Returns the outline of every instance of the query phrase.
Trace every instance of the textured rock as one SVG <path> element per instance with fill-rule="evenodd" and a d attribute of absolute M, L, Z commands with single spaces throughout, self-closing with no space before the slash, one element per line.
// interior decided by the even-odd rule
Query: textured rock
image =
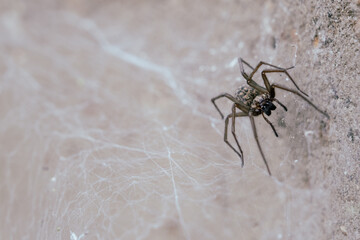
<path fill-rule="evenodd" d="M 344 239 L 360 239 L 360 191 L 359 68 L 360 31 L 359 4 L 354 1 L 143 1 L 2 1 L 0 11 L 0 133 L 0 239 Z M 248 118 L 237 119 L 236 131 L 245 156 L 244 169 L 238 156 L 222 141 L 224 124 L 209 99 L 223 92 L 233 93 L 236 88 L 244 84 L 236 60 L 240 56 L 254 66 L 261 60 L 283 67 L 296 66 L 288 71 L 302 90 L 309 94 L 311 100 L 330 115 L 330 121 L 292 93 L 277 91 L 277 98 L 289 108 L 286 114 L 280 106 L 269 118 L 280 135 L 276 138 L 268 124 L 260 117 L 256 118 L 258 134 L 273 175 L 269 177 L 254 140 Z M 284 75 L 273 74 L 270 80 L 294 88 Z M 230 113 L 231 103 L 219 99 L 219 104 L 224 114 Z M 255 74 L 254 79 L 261 85 L 261 74 Z"/>

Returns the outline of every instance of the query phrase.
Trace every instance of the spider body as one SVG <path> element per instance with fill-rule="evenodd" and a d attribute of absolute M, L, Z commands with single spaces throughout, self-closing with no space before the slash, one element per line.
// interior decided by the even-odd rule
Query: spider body
<path fill-rule="evenodd" d="M 271 115 L 271 111 L 276 109 L 276 106 L 272 103 L 273 99 L 270 98 L 269 94 L 258 91 L 256 89 L 249 86 L 241 86 L 236 90 L 234 95 L 237 100 L 243 103 L 250 108 L 250 109 L 253 113 L 253 116 L 257 116 L 261 114 L 263 111 L 266 115 L 270 116 Z M 238 105 L 236 106 L 240 108 Z"/>
<path fill-rule="evenodd" d="M 287 71 L 294 67 L 286 68 L 281 68 L 265 62 L 261 62 L 254 68 L 240 57 L 238 60 L 240 69 L 242 76 L 246 79 L 248 86 L 242 86 L 236 89 L 234 96 L 227 93 L 223 93 L 211 99 L 212 102 L 222 118 L 224 118 L 224 116 L 214 101 L 224 97 L 233 102 L 232 111 L 225 119 L 224 142 L 240 157 L 243 167 L 244 163 L 243 153 L 235 133 L 235 118 L 240 117 L 244 117 L 246 116 L 250 118 L 251 123 L 255 139 L 257 143 L 258 147 L 268 171 L 269 175 L 271 175 L 270 169 L 267 162 L 260 145 L 257 134 L 254 118 L 256 116 L 262 115 L 264 119 L 271 127 L 276 137 L 279 137 L 272 123 L 265 117 L 264 113 L 268 116 L 270 116 L 272 111 L 276 109 L 274 102 L 278 104 L 287 112 L 287 109 L 280 101 L 275 98 L 275 88 L 290 92 L 300 97 L 304 100 L 319 112 L 329 118 L 329 117 L 326 113 L 322 111 L 309 100 L 307 99 L 308 95 L 302 91 L 300 89 Z M 266 75 L 270 73 L 285 73 L 287 76 L 298 90 L 288 88 L 279 84 L 270 84 L 270 83 Z M 261 65 L 266 65 L 272 68 L 270 69 L 266 69 L 261 72 L 261 74 L 265 87 L 260 86 L 252 79 L 253 75 L 257 72 Z M 231 118 L 231 131 L 238 148 L 237 151 L 228 141 L 227 134 L 229 121 Z M 249 76 L 244 70 L 243 64 L 245 64 L 253 70 Z M 240 113 L 236 111 L 240 109 Z"/>

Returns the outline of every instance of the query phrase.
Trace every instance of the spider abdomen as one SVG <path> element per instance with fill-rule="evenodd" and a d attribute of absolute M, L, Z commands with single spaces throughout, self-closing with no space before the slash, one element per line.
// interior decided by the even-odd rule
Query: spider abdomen
<path fill-rule="evenodd" d="M 260 92 L 253 88 L 248 86 L 242 86 L 238 88 L 237 88 L 234 95 L 235 95 L 235 98 L 249 107 L 251 107 L 252 104 L 254 99 L 261 94 Z"/>

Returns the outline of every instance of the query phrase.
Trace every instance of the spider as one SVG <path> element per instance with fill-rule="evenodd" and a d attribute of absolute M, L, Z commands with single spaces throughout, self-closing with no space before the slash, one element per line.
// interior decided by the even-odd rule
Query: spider
<path fill-rule="evenodd" d="M 271 177 L 271 172 L 266 159 L 259 142 L 255 124 L 254 117 L 261 115 L 264 119 L 271 127 L 276 137 L 279 137 L 272 123 L 265 117 L 264 112 L 267 116 L 271 116 L 271 111 L 277 109 L 273 102 L 277 103 L 287 112 L 287 108 L 279 100 L 275 98 L 275 88 L 287 91 L 299 96 L 319 112 L 329 118 L 328 114 L 321 110 L 305 97 L 309 96 L 299 88 L 287 70 L 291 69 L 294 67 L 286 68 L 278 67 L 262 61 L 258 63 L 256 67 L 254 68 L 248 63 L 241 58 L 237 58 L 242 76 L 246 79 L 248 86 L 240 86 L 235 92 L 235 97 L 227 93 L 223 93 L 211 99 L 212 102 L 217 110 L 220 114 L 223 120 L 224 116 L 214 101 L 224 97 L 233 102 L 232 109 L 232 113 L 225 118 L 224 141 L 240 158 L 242 162 L 242 168 L 244 165 L 244 161 L 243 152 L 237 139 L 235 132 L 235 118 L 249 116 L 254 136 L 258 147 L 269 174 Z M 294 90 L 278 84 L 270 84 L 267 75 L 270 73 L 285 73 L 287 76 L 298 90 Z M 254 75 L 262 65 L 266 65 L 272 68 L 261 71 L 261 75 L 264 82 L 265 88 L 257 84 L 252 78 Z M 231 117 L 231 131 L 239 150 L 238 152 L 228 141 L 227 133 L 229 120 Z M 253 70 L 249 76 L 244 70 L 243 63 Z M 236 112 L 237 108 L 242 112 Z"/>

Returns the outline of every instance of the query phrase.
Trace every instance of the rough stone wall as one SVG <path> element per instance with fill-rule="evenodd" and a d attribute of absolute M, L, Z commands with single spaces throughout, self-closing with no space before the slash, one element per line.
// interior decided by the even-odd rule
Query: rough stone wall
<path fill-rule="evenodd" d="M 360 239 L 360 155 L 359 44 L 360 34 L 359 1 L 292 1 L 288 0 L 224 1 L 95 1 L 81 0 L 49 1 L 26 1 L 1 1 L 0 9 L 0 239 L 355 239 Z M 301 89 L 305 91 L 313 103 L 331 116 L 329 120 L 304 101 L 290 93 L 278 90 L 276 97 L 289 108 L 286 113 L 280 107 L 269 117 L 280 135 L 276 138 L 268 124 L 260 117 L 255 118 L 259 139 L 273 174 L 269 177 L 253 136 L 248 118 L 237 118 L 236 132 L 244 153 L 245 165 L 242 169 L 240 159 L 223 141 L 224 123 L 209 100 L 222 92 L 232 93 L 240 85 L 244 85 L 236 60 L 240 56 L 254 66 L 261 60 L 283 67 L 296 66 L 289 72 Z M 294 88 L 284 74 L 272 74 L 269 80 Z M 219 99 L 219 105 L 225 115 L 231 112 L 231 103 Z M 262 83 L 260 71 L 254 77 L 255 82 Z M 235 143 L 229 131 L 230 143 Z"/>

